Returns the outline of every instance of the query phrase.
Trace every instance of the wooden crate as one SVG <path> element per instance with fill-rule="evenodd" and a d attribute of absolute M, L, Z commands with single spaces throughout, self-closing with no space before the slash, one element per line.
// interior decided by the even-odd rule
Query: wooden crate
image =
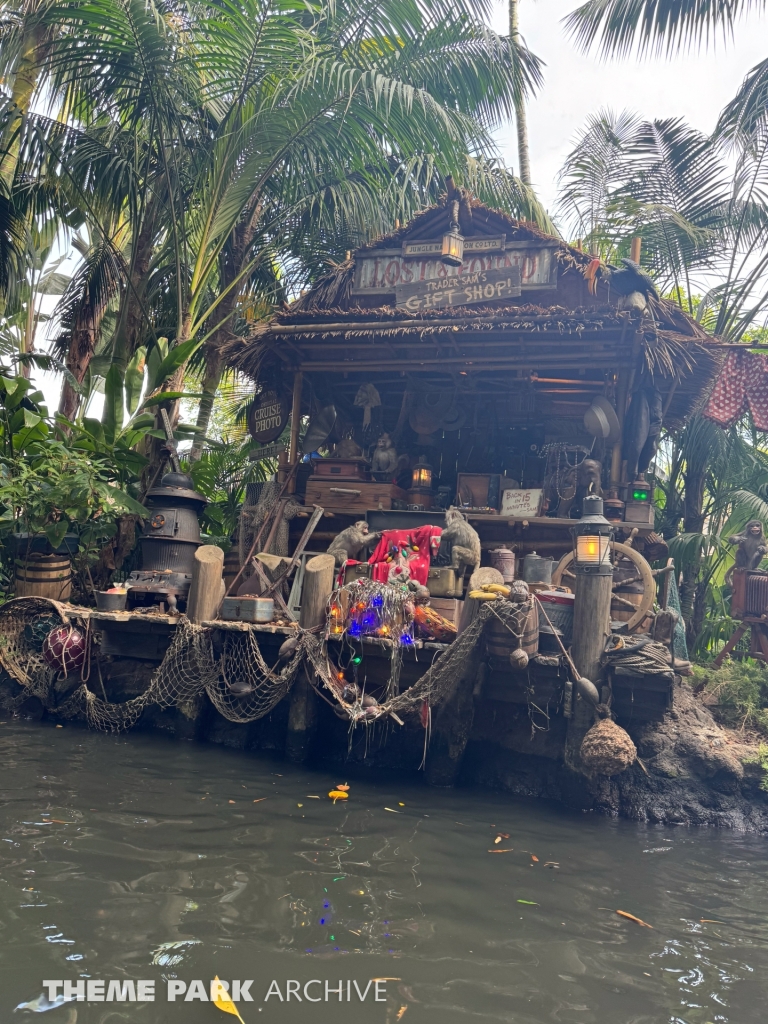
<path fill-rule="evenodd" d="M 454 598 L 432 597 L 429 603 L 433 610 L 449 621 L 458 626 L 463 605 L 463 601 Z"/>
<path fill-rule="evenodd" d="M 391 509 L 391 483 L 345 481 L 339 482 L 329 479 L 325 480 L 317 477 L 311 477 L 307 483 L 305 505 L 317 504 L 325 508 L 364 512 L 370 509 Z"/>

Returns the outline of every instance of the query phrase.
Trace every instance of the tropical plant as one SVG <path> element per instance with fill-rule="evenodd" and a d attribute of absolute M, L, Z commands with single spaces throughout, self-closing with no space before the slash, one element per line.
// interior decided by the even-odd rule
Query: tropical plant
<path fill-rule="evenodd" d="M 257 455 L 258 447 L 251 440 L 238 444 L 224 440 L 220 443 L 210 444 L 190 467 L 195 489 L 208 499 L 209 503 L 203 513 L 201 526 L 209 535 L 227 544 L 237 529 L 247 484 L 264 480 L 277 469 L 273 460 L 258 460 Z"/>

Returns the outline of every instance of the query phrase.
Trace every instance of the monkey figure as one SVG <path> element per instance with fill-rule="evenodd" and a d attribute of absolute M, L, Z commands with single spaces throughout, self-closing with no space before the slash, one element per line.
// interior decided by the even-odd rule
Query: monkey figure
<path fill-rule="evenodd" d="M 379 437 L 374 451 L 372 457 L 372 472 L 377 473 L 393 475 L 397 466 L 398 460 L 398 456 L 390 437 L 386 432 Z"/>
<path fill-rule="evenodd" d="M 347 560 L 356 559 L 365 546 L 378 540 L 380 534 L 375 533 L 370 534 L 367 522 L 362 519 L 341 531 L 333 540 L 329 546 L 328 553 L 333 554 L 338 567 L 342 566 Z"/>
<path fill-rule="evenodd" d="M 578 467 L 576 473 L 576 487 L 573 497 L 562 502 L 558 510 L 558 515 L 563 518 L 573 518 L 573 515 L 581 515 L 582 503 L 585 496 L 592 494 L 602 497 L 601 477 L 602 467 L 599 461 L 592 459 L 584 459 Z"/>
<path fill-rule="evenodd" d="M 481 555 L 481 548 L 479 535 L 468 523 L 459 509 L 451 505 L 445 512 L 446 525 L 441 534 L 441 547 L 445 544 L 450 546 L 451 556 L 450 567 L 456 571 L 458 579 L 463 576 L 465 567 L 468 566 L 473 570 L 480 565 Z"/>
<path fill-rule="evenodd" d="M 758 568 L 763 558 L 768 552 L 768 547 L 765 541 L 763 526 L 762 522 L 758 520 L 751 520 L 746 525 L 743 532 L 729 537 L 727 542 L 732 545 L 738 545 L 734 565 L 725 576 L 729 583 L 732 578 L 734 568 L 751 570 Z"/>

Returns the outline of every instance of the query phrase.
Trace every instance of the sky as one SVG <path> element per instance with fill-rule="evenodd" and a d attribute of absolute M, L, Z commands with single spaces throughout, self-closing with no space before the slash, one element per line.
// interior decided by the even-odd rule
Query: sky
<path fill-rule="evenodd" d="M 605 106 L 617 111 L 628 109 L 648 118 L 684 117 L 694 128 L 710 133 L 721 110 L 734 95 L 746 73 L 768 55 L 768 17 L 755 13 L 739 21 L 729 43 L 719 38 L 715 47 L 670 59 L 660 58 L 600 60 L 595 53 L 581 54 L 566 34 L 561 20 L 579 5 L 580 0 L 519 0 L 520 31 L 528 48 L 544 62 L 544 85 L 528 106 L 529 138 L 533 184 L 547 209 L 552 213 L 557 193 L 557 173 L 587 115 Z M 500 152 L 507 164 L 519 170 L 513 124 L 495 133 Z M 502 34 L 508 33 L 507 5 L 502 0 L 494 5 L 492 27 Z"/>

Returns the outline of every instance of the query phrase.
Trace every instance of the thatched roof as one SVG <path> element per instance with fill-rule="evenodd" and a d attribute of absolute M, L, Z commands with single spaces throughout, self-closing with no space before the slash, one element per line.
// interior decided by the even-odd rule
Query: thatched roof
<path fill-rule="evenodd" d="M 710 347 L 715 340 L 672 301 L 650 299 L 644 313 L 621 310 L 605 283 L 599 283 L 594 297 L 587 289 L 583 273 L 593 257 L 527 223 L 520 222 L 460 192 L 460 226 L 465 236 L 505 236 L 507 245 L 529 242 L 549 247 L 557 264 L 557 286 L 526 292 L 517 300 L 503 300 L 484 306 L 445 307 L 412 312 L 394 305 L 394 294 L 371 297 L 353 293 L 356 268 L 360 261 L 382 252 L 401 250 L 406 241 L 437 237 L 448 228 L 452 213 L 447 201 L 421 212 L 406 226 L 355 251 L 353 258 L 332 267 L 305 295 L 267 321 L 255 325 L 247 337 L 233 339 L 225 351 L 226 363 L 258 381 L 268 366 L 317 372 L 343 370 L 346 375 L 380 372 L 395 365 L 413 372 L 430 373 L 519 371 L 527 368 L 604 369 L 644 363 L 665 394 L 666 424 L 675 428 L 694 410 L 716 374 L 721 359 L 718 350 Z"/>

